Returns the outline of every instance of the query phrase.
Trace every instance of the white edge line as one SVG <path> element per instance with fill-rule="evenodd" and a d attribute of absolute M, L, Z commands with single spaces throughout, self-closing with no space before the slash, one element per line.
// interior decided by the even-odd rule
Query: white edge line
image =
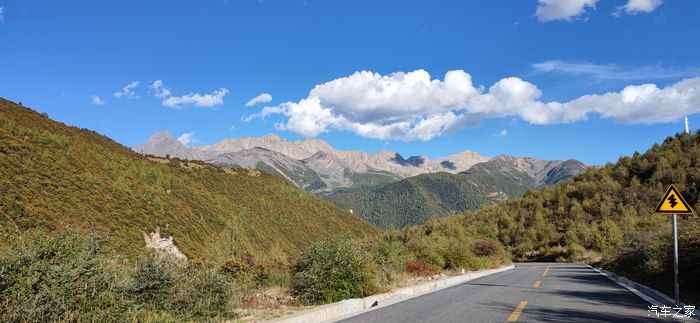
<path fill-rule="evenodd" d="M 605 277 L 614 282 L 620 286 L 628 290 L 640 298 L 646 301 L 652 305 L 659 306 L 663 306 L 665 305 L 641 292 L 638 290 L 624 283 L 618 281 L 607 275 L 603 273 L 599 270 L 587 264 L 586 265 L 586 266 L 592 269 L 601 275 L 605 276 Z"/>

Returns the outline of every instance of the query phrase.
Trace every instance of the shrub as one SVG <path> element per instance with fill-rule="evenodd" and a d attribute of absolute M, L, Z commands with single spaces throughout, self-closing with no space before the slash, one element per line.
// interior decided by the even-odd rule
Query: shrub
<path fill-rule="evenodd" d="M 441 255 L 444 260 L 444 269 L 455 269 L 463 267 L 467 267 L 471 269 L 474 267 L 470 262 L 473 262 L 474 255 L 471 252 L 470 248 L 465 244 L 460 243 L 455 241 L 453 241 L 444 244 L 441 249 Z"/>
<path fill-rule="evenodd" d="M 231 307 L 229 303 L 233 295 L 233 287 L 231 283 L 223 273 L 209 269 L 192 266 L 187 267 L 173 257 L 160 255 L 155 253 L 150 253 L 138 262 L 135 270 L 131 275 L 126 291 L 133 301 L 134 307 L 138 309 L 142 308 L 150 311 L 170 313 L 182 318 L 199 318 L 228 317 L 232 316 Z"/>
<path fill-rule="evenodd" d="M 473 251 L 476 256 L 483 257 L 494 256 L 500 251 L 500 247 L 496 241 L 490 240 L 481 239 L 476 241 L 474 245 Z"/>
<path fill-rule="evenodd" d="M 109 267 L 107 259 L 100 251 L 99 237 L 93 234 L 82 239 L 76 232 L 65 232 L 52 237 L 45 237 L 39 233 L 11 237 L 12 245 L 0 255 L 0 321 L 41 321 L 118 319 L 127 305 L 123 298 L 117 292 L 117 282 Z"/>
<path fill-rule="evenodd" d="M 169 296 L 173 287 L 179 279 L 179 272 L 178 263 L 170 257 L 160 257 L 153 252 L 139 261 L 136 265 L 136 269 L 133 272 L 126 288 L 127 293 L 132 297 L 136 306 L 141 307 L 151 307 L 155 309 L 167 309 L 168 301 Z"/>
<path fill-rule="evenodd" d="M 231 300 L 233 296 L 233 286 L 229 279 L 221 273 L 216 271 L 203 268 L 198 268 L 190 267 L 185 270 L 181 277 L 172 294 L 171 310 L 175 312 L 179 312 L 181 316 L 194 318 L 233 317 Z"/>
<path fill-rule="evenodd" d="M 73 230 L 46 237 L 39 233 L 24 233 L 10 237 L 11 247 L 0 254 L 0 321 L 172 321 L 234 317 L 228 302 L 232 299 L 232 285 L 223 274 L 204 268 L 192 266 L 188 267 L 169 256 L 158 256 L 152 252 L 134 264 L 114 256 L 110 257 L 101 250 L 102 239 L 98 235 L 92 234 L 85 236 Z"/>
<path fill-rule="evenodd" d="M 415 276 L 425 276 L 433 274 L 433 270 L 426 265 L 423 261 L 419 260 L 415 260 L 411 261 L 407 261 L 405 264 L 405 271 Z"/>
<path fill-rule="evenodd" d="M 369 280 L 369 276 L 366 272 L 366 262 L 360 255 L 353 244 L 345 240 L 329 239 L 313 245 L 303 256 L 295 269 L 293 288 L 295 294 L 310 303 L 323 303 L 339 301 L 344 299 L 363 296 L 363 287 Z"/>

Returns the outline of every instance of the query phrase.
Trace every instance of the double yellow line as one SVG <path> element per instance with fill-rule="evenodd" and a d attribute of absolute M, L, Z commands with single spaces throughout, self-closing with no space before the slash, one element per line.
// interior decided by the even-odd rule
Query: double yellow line
<path fill-rule="evenodd" d="M 508 317 L 507 322 L 516 322 L 519 317 L 527 304 L 527 301 L 523 300 L 518 305 L 511 315 Z M 546 277 L 549 272 L 551 266 L 547 266 L 541 276 Z M 539 288 L 542 282 L 541 280 L 538 280 L 534 283 L 533 288 Z"/>
<path fill-rule="evenodd" d="M 512 314 L 508 317 L 507 322 L 516 322 L 518 318 L 527 304 L 527 301 L 523 301 L 525 300 L 521 301 Z"/>

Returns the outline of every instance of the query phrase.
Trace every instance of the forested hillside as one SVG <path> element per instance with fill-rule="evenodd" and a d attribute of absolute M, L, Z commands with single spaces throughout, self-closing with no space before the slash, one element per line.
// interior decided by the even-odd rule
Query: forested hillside
<path fill-rule="evenodd" d="M 440 220 L 427 225 L 475 227 L 479 233 L 498 240 L 519 260 L 580 261 L 599 263 L 620 273 L 643 281 L 672 294 L 671 227 L 668 215 L 654 214 L 655 208 L 670 184 L 674 184 L 696 211 L 700 206 L 700 134 L 687 134 L 683 133 L 666 139 L 662 144 L 655 144 L 645 153 L 620 158 L 616 163 L 589 170 L 571 180 L 527 192 L 523 197 Z M 685 288 L 681 293 L 689 300 L 699 301 L 700 272 L 696 265 L 700 258 L 700 223 L 696 215 L 680 220 L 681 274 Z"/>
<path fill-rule="evenodd" d="M 330 195 L 325 198 L 340 207 L 350 210 L 377 226 L 385 228 L 400 228 L 424 223 L 430 219 L 444 216 L 466 210 L 475 209 L 482 205 L 489 204 L 500 201 L 512 196 L 521 196 L 528 187 L 515 182 L 478 172 L 454 174 L 444 173 L 423 174 L 377 187 Z"/>
<path fill-rule="evenodd" d="M 175 244 L 190 258 L 214 260 L 225 259 L 235 253 L 246 251 L 256 255 L 268 255 L 277 252 L 296 255 L 312 244 L 328 236 L 361 237 L 374 235 L 379 231 L 362 220 L 296 187 L 282 179 L 263 172 L 234 169 L 224 170 L 204 163 L 161 158 L 146 158 L 115 142 L 92 131 L 65 126 L 27 108 L 0 98 L 0 232 L 0 245 L 7 245 L 7 233 L 34 230 L 49 232 L 71 228 L 81 228 L 106 233 L 110 238 L 110 245 L 120 252 L 132 254 L 144 248 L 143 235 L 159 227 L 163 236 L 173 236 Z"/>
<path fill-rule="evenodd" d="M 380 227 L 387 228 L 401 228 L 412 225 L 419 225 L 432 218 L 437 218 L 464 211 L 477 209 L 481 206 L 500 202 L 512 197 L 520 197 L 527 189 L 549 184 L 553 184 L 584 172 L 588 166 L 576 160 L 558 161 L 549 161 L 528 157 L 515 157 L 500 155 L 488 161 L 476 164 L 466 171 L 455 174 L 441 172 L 414 176 L 399 181 L 362 189 L 352 189 L 342 192 L 336 192 L 325 197 L 334 204 L 343 208 L 353 210 L 355 214 Z"/>

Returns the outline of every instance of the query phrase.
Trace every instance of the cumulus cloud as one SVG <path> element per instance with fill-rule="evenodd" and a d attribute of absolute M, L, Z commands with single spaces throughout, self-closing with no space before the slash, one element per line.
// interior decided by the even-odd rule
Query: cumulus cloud
<path fill-rule="evenodd" d="M 687 76 L 696 75 L 699 71 L 690 69 L 683 69 L 665 68 L 658 65 L 634 67 L 623 67 L 613 64 L 602 65 L 585 62 L 567 62 L 559 60 L 551 60 L 531 65 L 536 73 L 551 73 L 573 75 L 590 76 L 599 80 L 623 80 L 630 81 L 637 80 L 678 78 Z"/>
<path fill-rule="evenodd" d="M 624 124 L 649 124 L 674 121 L 685 115 L 700 112 L 700 77 L 686 79 L 662 88 L 653 84 L 631 85 L 618 92 L 611 92 L 603 94 L 585 95 L 567 102 L 540 102 L 541 91 L 532 84 L 516 78 L 509 78 L 498 81 L 488 92 L 474 98 L 468 103 L 470 112 L 481 112 L 492 117 L 519 116 L 524 120 L 533 124 L 550 124 L 567 123 L 585 120 L 592 114 Z"/>
<path fill-rule="evenodd" d="M 91 99 L 92 104 L 97 105 L 105 105 L 106 103 L 100 97 L 96 95 L 92 95 L 90 99 Z"/>
<path fill-rule="evenodd" d="M 267 93 L 263 93 L 249 100 L 245 105 L 246 107 L 250 107 L 261 103 L 268 103 L 272 101 L 272 96 Z"/>
<path fill-rule="evenodd" d="M 130 83 L 123 87 L 123 89 L 119 91 L 117 91 L 112 95 L 117 98 L 122 98 L 122 97 L 130 99 L 137 99 L 140 97 L 135 94 L 135 89 L 139 86 L 140 82 L 135 81 Z"/>
<path fill-rule="evenodd" d="M 4 23 L 4 18 L 5 8 L 1 6 L 0 7 L 0 23 Z"/>
<path fill-rule="evenodd" d="M 539 4 L 535 14 L 537 18 L 540 22 L 547 22 L 557 20 L 571 21 L 583 15 L 588 7 L 594 8 L 598 0 L 538 0 Z"/>
<path fill-rule="evenodd" d="M 501 79 L 486 90 L 474 86 L 468 73 L 458 70 L 448 72 L 443 80 L 433 79 L 424 69 L 407 73 L 399 72 L 387 75 L 363 71 L 315 86 L 307 97 L 297 102 L 287 102 L 274 106 L 266 106 L 258 113 L 247 116 L 244 121 L 249 122 L 257 118 L 265 118 L 275 115 L 283 116 L 284 120 L 275 124 L 276 129 L 292 131 L 307 137 L 313 137 L 329 131 L 349 131 L 364 137 L 386 140 L 429 140 L 434 137 L 452 133 L 477 124 L 484 118 L 518 117 L 527 122 L 540 125 L 567 123 L 584 120 L 593 115 L 627 124 L 669 122 L 676 120 L 684 115 L 700 112 L 700 77 L 686 79 L 662 88 L 652 84 L 630 85 L 618 92 L 583 96 L 567 102 L 544 102 L 540 100 L 542 93 L 538 87 L 519 78 L 513 77 Z"/>
<path fill-rule="evenodd" d="M 158 98 L 165 98 L 171 96 L 171 92 L 169 88 L 165 87 L 165 86 L 162 80 L 155 80 L 153 84 L 149 86 L 154 92 L 155 97 Z"/>
<path fill-rule="evenodd" d="M 659 6 L 663 3 L 663 0 L 629 0 L 625 5 L 616 7 L 612 16 L 619 17 L 624 13 L 634 15 L 641 13 L 649 13 L 655 10 Z"/>
<path fill-rule="evenodd" d="M 228 89 L 224 88 L 223 87 L 209 94 L 190 93 L 182 96 L 173 96 L 171 90 L 165 86 L 162 80 L 158 80 L 148 87 L 153 90 L 156 98 L 162 98 L 162 104 L 167 107 L 179 109 L 192 105 L 199 107 L 215 107 L 224 103 L 223 99 L 225 95 L 229 93 Z"/>
<path fill-rule="evenodd" d="M 260 113 L 249 116 L 243 121 L 249 121 L 258 117 L 264 118 L 274 114 L 282 114 L 288 117 L 286 123 L 278 125 L 278 128 L 292 131 L 311 137 L 332 130 L 342 130 L 351 131 L 366 137 L 381 139 L 427 140 L 438 135 L 450 133 L 481 121 L 478 117 L 459 113 L 453 110 L 464 106 L 467 98 L 476 95 L 479 91 L 472 85 L 471 76 L 463 71 L 450 71 L 445 75 L 444 80 L 433 80 L 427 72 L 422 69 L 407 73 L 399 72 L 384 76 L 377 73 L 363 71 L 319 85 L 312 89 L 308 97 L 298 102 L 287 102 L 277 106 L 263 108 Z"/>
<path fill-rule="evenodd" d="M 185 133 L 178 137 L 177 140 L 181 143 L 186 146 L 190 146 L 196 143 L 197 139 L 194 137 L 195 133 L 194 130 L 193 132 Z"/>

